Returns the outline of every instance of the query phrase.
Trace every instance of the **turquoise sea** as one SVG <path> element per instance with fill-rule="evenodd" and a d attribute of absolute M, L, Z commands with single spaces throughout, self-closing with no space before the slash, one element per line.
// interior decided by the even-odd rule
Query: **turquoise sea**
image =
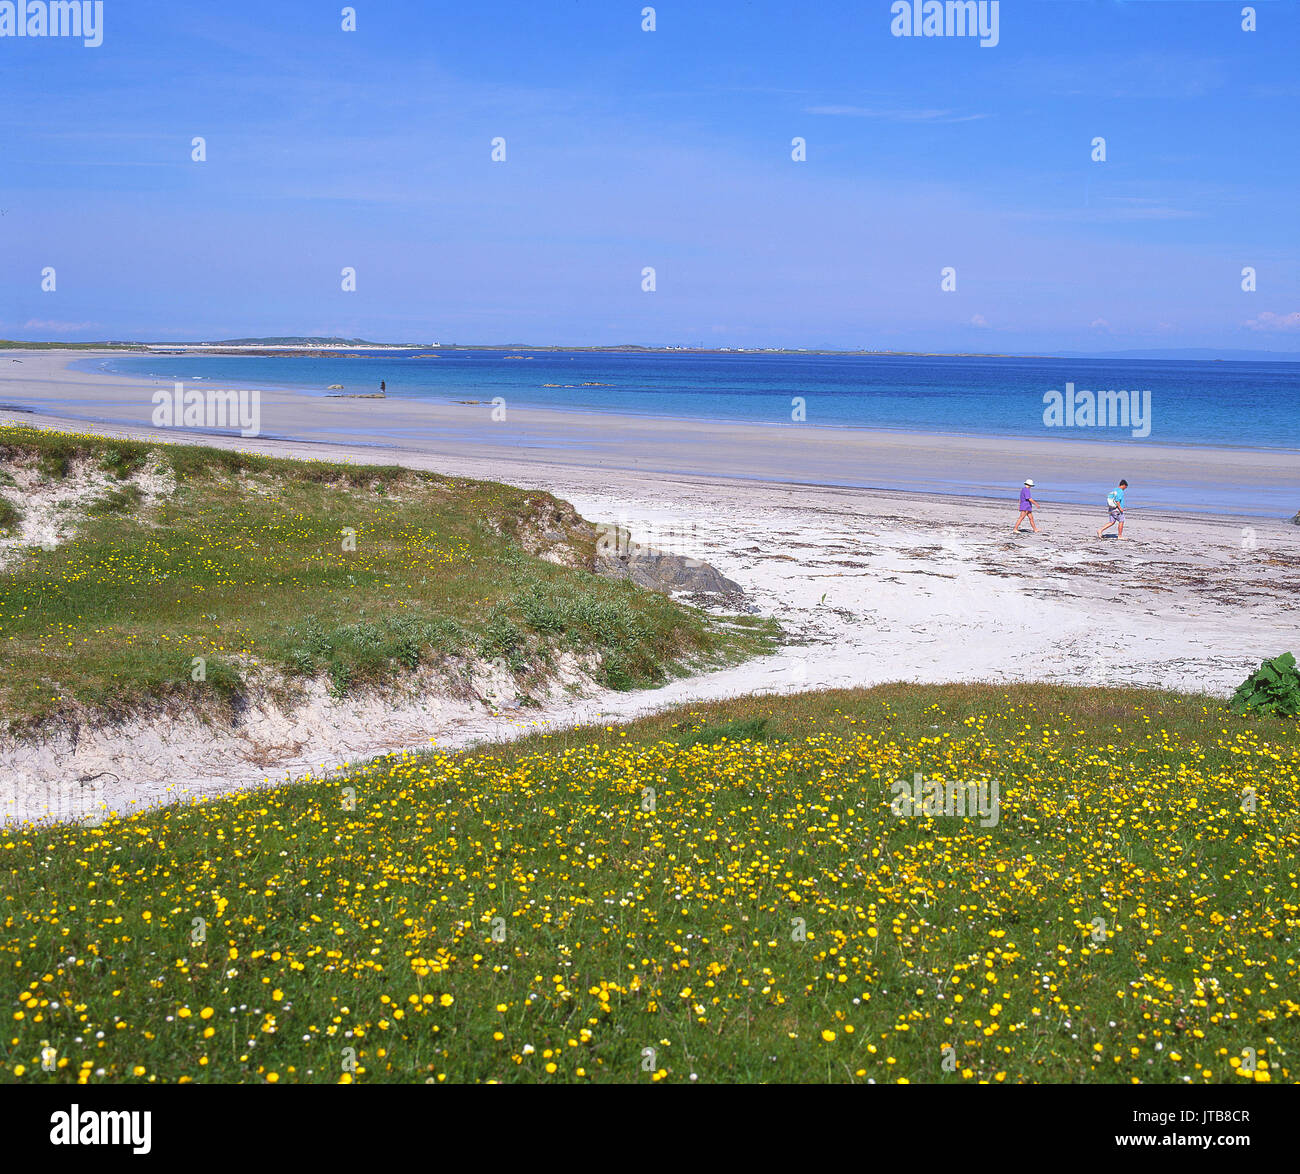
<path fill-rule="evenodd" d="M 609 415 L 610 429 L 572 428 L 510 434 L 515 448 L 582 451 L 596 443 L 600 460 L 618 461 L 618 420 L 631 414 L 788 427 L 798 403 L 809 426 L 1074 442 L 1103 447 L 1125 474 L 1142 478 L 1142 506 L 1289 519 L 1300 505 L 1300 362 L 724 353 L 549 352 L 519 349 L 404 353 L 355 351 L 351 357 L 126 354 L 77 361 L 81 369 L 202 386 L 284 388 L 324 397 L 333 383 L 352 393 L 375 391 L 383 380 L 391 399 L 440 403 L 505 399 L 507 405 Z M 1015 495 L 1023 469 L 931 464 L 901 471 L 862 467 L 806 469 L 796 480 L 973 496 Z M 1238 485 L 1225 462 L 1189 465 L 1186 478 L 1144 476 L 1141 452 L 1151 447 L 1250 449 L 1267 453 L 1266 475 Z M 1082 410 L 1052 415 L 1045 400 L 1061 399 L 1072 384 L 1075 401 L 1092 393 L 1128 391 L 1127 406 L 1140 414 L 1117 426 L 1082 426 Z M 1094 476 L 1073 482 L 1064 470 L 1033 466 L 1049 501 L 1093 503 L 1104 499 Z M 371 430 L 349 426 L 347 443 L 389 445 L 420 438 L 394 432 L 380 411 Z M 497 444 L 501 434 L 476 415 L 454 431 L 465 444 Z M 662 472 L 704 472 L 712 453 L 700 449 L 700 468 L 664 465 Z M 637 452 L 634 463 L 653 472 L 657 454 Z M 441 424 L 433 429 L 444 444 L 451 434 Z M 305 416 L 303 430 L 321 428 Z"/>
<path fill-rule="evenodd" d="M 793 398 L 804 397 L 809 424 L 963 434 L 1300 450 L 1300 362 L 1265 362 L 774 354 L 573 353 L 520 351 L 445 351 L 433 358 L 360 351 L 364 358 L 130 354 L 77 365 L 132 376 L 317 391 L 339 383 L 352 392 L 377 390 L 383 380 L 390 396 L 446 401 L 502 395 L 511 405 L 751 422 L 789 423 Z M 1150 391 L 1150 433 L 1144 438 L 1133 437 L 1131 428 L 1048 427 L 1044 422 L 1044 395 L 1071 383 L 1079 390 Z"/>

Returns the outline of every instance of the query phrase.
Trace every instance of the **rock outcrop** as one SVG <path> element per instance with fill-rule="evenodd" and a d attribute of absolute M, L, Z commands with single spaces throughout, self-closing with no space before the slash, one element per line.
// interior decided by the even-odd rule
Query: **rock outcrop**
<path fill-rule="evenodd" d="M 632 542 L 627 531 L 621 528 L 602 527 L 596 546 L 594 569 L 596 573 L 619 579 L 630 579 L 640 587 L 666 594 L 682 593 L 703 597 L 704 602 L 738 601 L 744 594 L 740 584 L 725 577 L 712 565 L 692 557 L 664 552 Z"/>

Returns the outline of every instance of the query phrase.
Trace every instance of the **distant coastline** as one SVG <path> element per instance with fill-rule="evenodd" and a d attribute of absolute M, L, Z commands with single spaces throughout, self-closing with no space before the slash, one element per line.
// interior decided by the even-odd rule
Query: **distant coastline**
<path fill-rule="evenodd" d="M 717 347 L 637 344 L 587 345 L 531 344 L 524 343 L 464 344 L 446 342 L 400 343 L 324 337 L 282 336 L 278 337 L 182 342 L 109 341 L 93 342 L 31 341 L 0 339 L 0 350 L 67 350 L 189 354 L 364 358 L 377 353 L 407 353 L 506 352 L 596 354 L 650 354 L 659 356 L 758 355 L 948 358 L 1125 359 L 1140 361 L 1285 362 L 1300 363 L 1300 351 L 1233 350 L 1208 348 L 1131 349 L 1104 351 L 952 351 L 791 347 Z"/>

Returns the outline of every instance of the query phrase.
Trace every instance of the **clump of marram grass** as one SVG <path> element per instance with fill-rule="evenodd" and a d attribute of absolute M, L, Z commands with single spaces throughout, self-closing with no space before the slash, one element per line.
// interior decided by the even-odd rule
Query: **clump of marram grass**
<path fill-rule="evenodd" d="M 294 673 L 306 677 L 328 674 L 335 692 L 340 695 L 359 685 L 380 683 L 404 669 L 410 670 L 460 652 L 470 640 L 468 632 L 452 617 L 425 619 L 412 615 L 400 615 L 329 626 L 313 614 L 284 631 L 284 640 L 289 643 L 288 659 Z"/>

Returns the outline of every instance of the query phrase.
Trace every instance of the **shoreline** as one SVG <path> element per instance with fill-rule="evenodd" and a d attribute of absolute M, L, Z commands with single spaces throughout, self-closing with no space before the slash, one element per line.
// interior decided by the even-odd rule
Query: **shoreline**
<path fill-rule="evenodd" d="M 510 407 L 505 422 L 493 422 L 491 401 L 473 405 L 388 395 L 380 414 L 372 401 L 247 384 L 261 393 L 262 427 L 259 437 L 152 426 L 151 394 L 175 381 L 72 369 L 75 364 L 109 356 L 112 352 L 42 351 L 0 355 L 0 419 L 49 427 L 212 444 L 312 446 L 337 455 L 350 450 L 373 462 L 393 452 L 468 476 L 509 481 L 514 468 L 551 467 L 732 483 L 847 489 L 951 500 L 1014 501 L 1021 479 L 1033 476 L 1044 504 L 1089 506 L 1123 475 L 1135 484 L 1134 503 L 1145 512 L 1287 521 L 1300 506 L 1300 451 L 1127 442 L 1121 447 L 1086 438 L 1005 437 L 815 425 L 731 422 L 550 407 Z"/>
<path fill-rule="evenodd" d="M 271 457 L 368 465 L 398 465 L 532 488 L 546 487 L 523 476 L 536 470 L 586 470 L 582 463 L 569 464 L 554 456 L 542 457 L 517 456 L 511 459 L 521 467 L 517 470 L 482 471 L 473 458 L 438 460 L 418 449 L 381 441 L 333 442 L 264 434 L 249 438 L 226 432 L 179 428 L 163 429 L 94 419 L 36 413 L 0 404 L 0 425 L 25 426 L 164 444 L 182 444 L 239 450 Z M 698 486 L 765 487 L 781 490 L 848 491 L 903 503 L 924 503 L 939 497 L 952 504 L 970 503 L 1016 514 L 1015 498 L 940 490 L 923 491 L 827 480 L 805 481 L 775 480 L 757 475 L 682 472 L 672 469 L 641 466 L 633 470 L 618 470 L 640 476 L 671 477 L 675 483 Z M 1208 509 L 1166 509 L 1142 507 L 1133 514 L 1149 521 L 1213 519 L 1226 524 L 1271 522 L 1288 524 L 1291 518 L 1272 514 L 1227 513 Z M 1073 503 L 1040 501 L 1051 509 Z M 361 399 L 381 397 L 339 396 L 329 398 Z M 563 498 L 563 488 L 550 490 Z"/>
<path fill-rule="evenodd" d="M 1076 430 L 1062 429 L 1059 436 L 1024 437 L 1011 432 L 971 432 L 843 423 L 821 423 L 802 427 L 815 431 L 848 432 L 876 440 L 896 436 L 952 439 L 956 441 L 990 441 L 1035 445 L 1043 442 L 1100 446 L 1108 442 L 1098 437 L 1075 435 Z M 699 414 L 689 416 L 549 404 L 526 403 L 522 406 L 529 411 L 579 416 L 594 416 L 610 420 L 646 420 L 673 423 L 768 429 L 790 429 L 790 423 L 772 420 L 744 420 Z M 385 393 L 336 393 L 287 384 L 269 384 L 259 381 L 221 380 L 221 386 L 237 389 L 271 391 L 312 401 L 322 398 L 377 398 L 411 405 L 456 406 L 490 406 L 490 401 L 467 401 L 435 396 L 416 396 L 397 391 Z M 1245 445 L 1209 445 L 1193 441 L 1160 441 L 1140 440 L 1134 448 L 1155 450 L 1240 453 L 1261 453 L 1280 458 L 1292 457 L 1300 463 L 1300 447 Z M 120 372 L 84 371 L 108 380 L 137 380 L 141 378 Z M 840 482 L 810 482 L 806 484 L 844 485 Z M 166 383 L 174 382 L 163 376 L 148 376 Z M 887 488 L 869 485 L 854 485 L 866 489 Z M 202 383 L 218 386 L 204 376 Z M 1120 437 L 1122 444 L 1135 439 Z"/>

